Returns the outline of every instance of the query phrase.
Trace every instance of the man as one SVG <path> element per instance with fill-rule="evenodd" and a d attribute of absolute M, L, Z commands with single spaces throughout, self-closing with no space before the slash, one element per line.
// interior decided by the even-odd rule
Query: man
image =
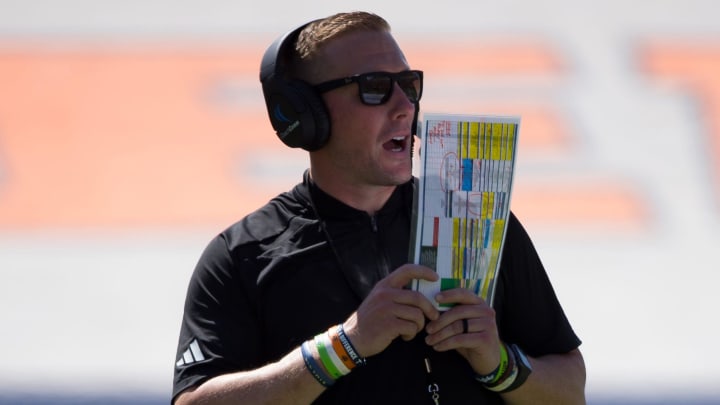
<path fill-rule="evenodd" d="M 385 21 L 376 15 L 353 11 L 315 21 L 280 38 L 266 52 L 260 73 L 271 121 L 284 143 L 310 151 L 310 168 L 301 183 L 218 235 L 204 251 L 189 285 L 175 368 L 173 396 L 174 404 L 355 404 L 584 404 L 585 369 L 577 338 L 569 325 L 528 236 L 513 215 L 510 221 L 493 309 L 467 289 L 448 290 L 435 297 L 438 302 L 457 304 L 441 313 L 424 295 L 404 287 L 413 279 L 436 280 L 437 274 L 429 268 L 407 263 L 414 182 L 411 173 L 411 143 L 422 90 L 422 71 L 412 71 Z"/>

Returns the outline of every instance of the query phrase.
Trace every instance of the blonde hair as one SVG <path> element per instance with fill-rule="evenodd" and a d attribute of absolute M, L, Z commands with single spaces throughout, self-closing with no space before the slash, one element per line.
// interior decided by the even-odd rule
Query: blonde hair
<path fill-rule="evenodd" d="M 309 23 L 299 34 L 292 52 L 290 70 L 292 75 L 302 79 L 308 79 L 316 74 L 314 62 L 320 51 L 326 44 L 349 33 L 361 31 L 382 32 L 391 30 L 389 23 L 381 17 L 372 13 L 359 11 L 339 13 Z"/>

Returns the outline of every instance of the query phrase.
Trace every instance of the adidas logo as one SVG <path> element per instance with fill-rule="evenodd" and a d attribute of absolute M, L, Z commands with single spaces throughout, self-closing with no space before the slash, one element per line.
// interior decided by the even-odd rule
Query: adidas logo
<path fill-rule="evenodd" d="M 188 348 L 183 354 L 181 358 L 176 362 L 176 367 L 180 367 L 189 365 L 198 362 L 205 360 L 205 358 L 201 350 L 197 339 L 193 339 Z"/>

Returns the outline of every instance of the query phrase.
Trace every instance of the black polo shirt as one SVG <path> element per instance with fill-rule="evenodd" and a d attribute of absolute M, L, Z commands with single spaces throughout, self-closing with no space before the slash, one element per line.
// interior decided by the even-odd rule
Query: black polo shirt
<path fill-rule="evenodd" d="M 378 280 L 408 261 L 414 182 L 399 186 L 382 209 L 374 217 L 348 206 L 319 190 L 306 174 L 302 183 L 231 226 L 212 240 L 200 258 L 189 284 L 177 353 L 173 390 L 173 399 L 182 391 L 218 375 L 256 368 L 279 359 L 308 339 L 347 319 Z M 430 383 L 438 384 L 441 404 L 503 404 L 499 396 L 482 388 L 466 361 L 454 351 L 437 354 L 425 345 L 421 335 L 409 343 L 397 338 L 384 352 L 369 358 L 366 366 L 358 367 L 315 400 L 316 404 L 434 404 L 427 389 Z M 531 356 L 568 352 L 581 344 L 565 316 L 529 237 L 516 218 L 510 216 L 495 299 L 498 328 L 503 341 L 519 344 Z M 432 375 L 426 372 L 425 357 L 431 361 Z"/>

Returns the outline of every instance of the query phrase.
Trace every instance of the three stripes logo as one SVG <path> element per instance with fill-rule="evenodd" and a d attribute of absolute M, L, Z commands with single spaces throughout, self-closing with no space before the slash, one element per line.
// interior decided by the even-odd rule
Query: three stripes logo
<path fill-rule="evenodd" d="M 197 339 L 193 339 L 188 348 L 183 354 L 181 358 L 176 362 L 176 367 L 181 367 L 186 366 L 205 360 L 205 357 L 202 352 L 199 345 Z"/>

